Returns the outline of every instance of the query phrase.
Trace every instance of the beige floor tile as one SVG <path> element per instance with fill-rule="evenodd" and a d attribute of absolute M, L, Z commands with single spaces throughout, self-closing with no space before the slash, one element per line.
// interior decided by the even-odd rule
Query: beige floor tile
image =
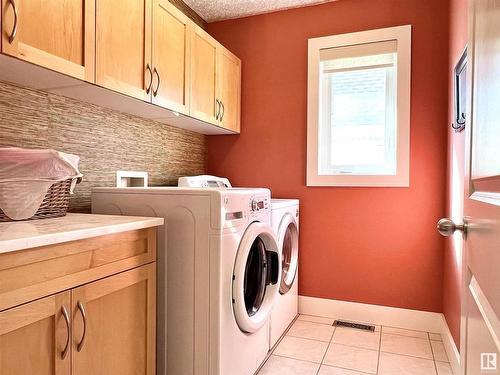
<path fill-rule="evenodd" d="M 321 363 L 323 357 L 328 347 L 328 343 L 315 340 L 311 340 L 307 339 L 290 336 L 285 336 L 274 351 L 273 354 L 290 358 L 313 362 L 317 363 Z"/>
<path fill-rule="evenodd" d="M 433 359 L 430 343 L 428 339 L 422 339 L 397 335 L 382 333 L 381 344 L 381 351 L 393 353 L 418 357 L 428 359 Z"/>
<path fill-rule="evenodd" d="M 304 315 L 300 314 L 297 320 L 302 321 L 306 321 L 324 324 L 327 324 L 332 325 L 334 321 L 334 319 L 332 318 L 321 317 L 308 315 Z"/>
<path fill-rule="evenodd" d="M 328 366 L 326 365 L 322 365 L 318 374 L 319 375 L 366 375 L 366 373 L 359 372 L 357 371 L 351 370 L 335 367 Z"/>
<path fill-rule="evenodd" d="M 377 371 L 378 355 L 378 351 L 335 344 L 332 343 L 329 347 L 323 363 L 326 365 L 348 369 L 354 370 L 367 373 L 375 374 Z"/>
<path fill-rule="evenodd" d="M 320 365 L 316 363 L 309 362 L 283 357 L 276 356 L 272 355 L 267 361 L 263 368 L 259 371 L 258 375 L 316 375 L 317 372 Z"/>
<path fill-rule="evenodd" d="M 442 341 L 442 338 L 440 334 L 436 333 L 429 333 L 429 336 L 430 340 L 441 341 Z"/>
<path fill-rule="evenodd" d="M 380 357 L 379 369 L 378 374 L 381 375 L 436 375 L 434 361 L 430 360 L 406 356 L 381 352 Z"/>
<path fill-rule="evenodd" d="M 433 341 L 432 339 L 431 344 L 433 353 L 435 361 L 448 362 L 449 362 L 449 360 L 447 356 L 445 348 L 442 342 L 438 341 Z"/>
<path fill-rule="evenodd" d="M 330 325 L 323 324 L 297 320 L 292 326 L 286 335 L 305 338 L 328 342 L 329 342 L 334 332 L 335 328 Z"/>
<path fill-rule="evenodd" d="M 449 363 L 441 362 L 436 362 L 437 371 L 438 375 L 453 375 L 453 372 L 451 367 Z"/>
<path fill-rule="evenodd" d="M 409 330 L 398 328 L 382 326 L 382 332 L 384 333 L 391 334 L 395 334 L 404 336 L 411 337 L 426 339 L 428 338 L 427 332 L 411 330 Z"/>
<path fill-rule="evenodd" d="M 378 350 L 380 342 L 380 332 L 376 332 L 366 331 L 356 329 L 348 328 L 337 327 L 333 336 L 332 342 L 335 343 L 351 346 L 369 349 Z"/>

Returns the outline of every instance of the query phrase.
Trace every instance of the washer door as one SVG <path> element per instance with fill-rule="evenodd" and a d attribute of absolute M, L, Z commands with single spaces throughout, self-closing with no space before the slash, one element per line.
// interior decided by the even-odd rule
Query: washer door
<path fill-rule="evenodd" d="M 279 257 L 278 246 L 274 238 L 271 227 L 259 222 L 254 222 L 246 229 L 239 246 L 233 273 L 233 309 L 236 321 L 240 329 L 244 332 L 251 333 L 255 332 L 263 326 L 269 317 L 271 309 L 278 293 L 280 276 Z"/>
<path fill-rule="evenodd" d="M 298 227 L 295 218 L 290 214 L 286 214 L 281 221 L 278 232 L 278 244 L 281 254 L 281 277 L 279 290 L 281 294 L 286 294 L 291 288 L 297 275 L 298 265 Z"/>

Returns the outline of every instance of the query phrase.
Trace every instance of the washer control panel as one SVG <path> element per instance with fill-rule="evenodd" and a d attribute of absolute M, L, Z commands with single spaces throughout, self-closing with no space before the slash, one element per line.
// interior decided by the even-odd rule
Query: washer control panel
<path fill-rule="evenodd" d="M 270 206 L 270 202 L 269 198 L 256 196 L 250 199 L 249 211 L 253 213 L 257 213 L 262 211 L 269 210 Z"/>
<path fill-rule="evenodd" d="M 251 206 L 250 204 L 251 211 L 256 212 L 260 211 L 266 208 L 266 201 L 265 199 L 261 200 L 255 198 L 251 200 Z"/>
<path fill-rule="evenodd" d="M 271 200 L 269 190 L 265 189 L 244 190 L 236 189 L 228 189 L 223 191 L 222 203 L 223 203 L 223 227 L 234 227 L 250 221 L 261 221 L 267 224 L 270 223 Z"/>

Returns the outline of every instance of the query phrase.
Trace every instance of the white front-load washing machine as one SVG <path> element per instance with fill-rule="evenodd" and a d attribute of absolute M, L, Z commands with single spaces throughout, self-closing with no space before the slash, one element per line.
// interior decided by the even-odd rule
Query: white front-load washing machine
<path fill-rule="evenodd" d="M 273 347 L 294 320 L 298 314 L 298 266 L 299 244 L 299 200 L 295 199 L 272 199 L 271 204 L 271 223 L 277 240 L 281 261 L 281 274 L 279 292 L 271 313 L 270 326 L 270 347 Z"/>
<path fill-rule="evenodd" d="M 263 362 L 269 350 L 269 318 L 272 307 L 279 292 L 280 268 L 278 247 L 270 223 L 270 191 L 266 189 L 152 187 L 148 188 L 97 188 L 92 191 L 92 212 L 99 213 L 164 217 L 165 225 L 158 231 L 158 290 L 157 359 L 158 375 L 252 375 Z"/>

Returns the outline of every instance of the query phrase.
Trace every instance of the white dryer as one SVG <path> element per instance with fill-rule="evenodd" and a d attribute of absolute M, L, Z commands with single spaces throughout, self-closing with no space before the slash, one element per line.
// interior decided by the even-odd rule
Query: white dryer
<path fill-rule="evenodd" d="M 295 199 L 272 199 L 271 204 L 272 217 L 271 215 L 272 227 L 275 233 L 280 253 L 281 263 L 281 275 L 279 291 L 276 302 L 271 312 L 270 333 L 270 347 L 272 348 L 294 320 L 298 314 L 298 266 L 299 244 L 299 200 Z"/>
<path fill-rule="evenodd" d="M 92 194 L 92 212 L 99 213 L 164 217 L 165 225 L 159 231 L 158 256 L 158 302 L 157 357 L 158 375 L 252 375 L 264 360 L 269 350 L 269 318 L 272 307 L 279 292 L 280 269 L 278 248 L 270 223 L 270 192 L 266 189 L 152 187 L 148 188 L 96 188 Z"/>

